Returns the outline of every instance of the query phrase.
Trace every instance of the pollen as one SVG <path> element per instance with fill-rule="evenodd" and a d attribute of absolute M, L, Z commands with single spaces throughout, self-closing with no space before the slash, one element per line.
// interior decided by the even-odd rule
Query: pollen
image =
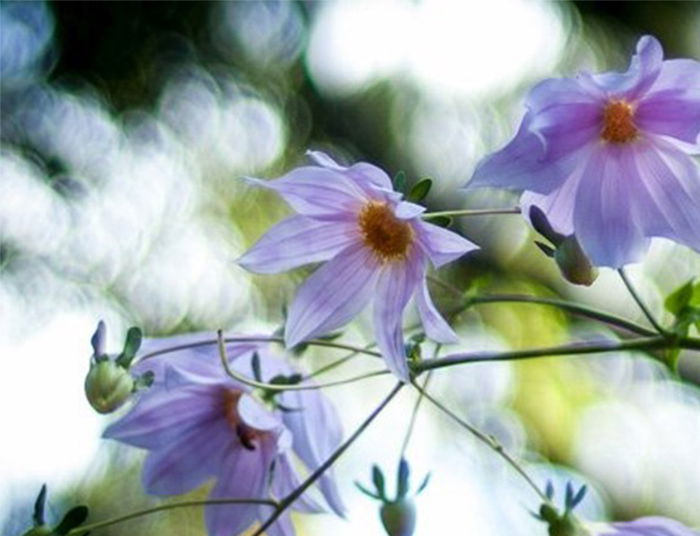
<path fill-rule="evenodd" d="M 627 143 L 635 140 L 638 135 L 638 130 L 634 122 L 634 108 L 631 104 L 624 100 L 610 100 L 605 107 L 603 115 L 603 128 L 601 132 L 601 138 L 605 141 L 612 143 L 619 144 Z"/>
<path fill-rule="evenodd" d="M 414 234 L 410 224 L 397 218 L 385 202 L 371 201 L 361 209 L 358 219 L 358 223 L 364 242 L 382 262 L 388 262 L 405 259 L 413 242 Z"/>

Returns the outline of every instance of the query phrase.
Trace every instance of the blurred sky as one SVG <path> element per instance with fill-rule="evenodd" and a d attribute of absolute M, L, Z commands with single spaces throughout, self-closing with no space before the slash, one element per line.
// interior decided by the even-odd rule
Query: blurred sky
<path fill-rule="evenodd" d="M 98 436 L 108 419 L 92 414 L 81 390 L 90 355 L 89 338 L 100 317 L 110 325 L 110 347 L 116 350 L 128 325 L 140 325 L 150 335 L 257 325 L 277 326 L 282 305 L 304 274 L 254 279 L 235 265 L 235 259 L 287 210 L 269 196 L 245 188 L 242 176 L 272 177 L 300 162 L 307 147 L 327 150 L 342 160 L 368 159 L 392 173 L 403 168 L 412 180 L 429 175 L 436 182 L 427 201 L 431 209 L 512 205 L 514 196 L 498 192 L 454 193 L 467 181 L 478 159 L 508 140 L 523 113 L 522 102 L 528 88 L 541 79 L 587 69 L 624 69 L 639 34 L 651 31 L 661 39 L 669 55 L 700 58 L 700 3 L 610 2 L 556 3 L 516 0 L 482 2 L 385 0 L 344 2 L 0 2 L 0 360 L 0 405 L 5 429 L 0 458 L 0 512 L 24 512 L 43 481 L 53 489 L 91 485 L 80 475 L 103 465 L 110 454 Z M 700 496 L 700 398 L 696 387 L 678 384 L 652 363 L 614 355 L 594 364 L 551 363 L 522 367 L 481 365 L 440 375 L 433 388 L 462 413 L 495 433 L 562 487 L 567 474 L 592 485 L 589 515 L 662 513 L 700 524 L 687 498 Z M 433 471 L 433 483 L 420 500 L 418 536 L 460 525 L 478 534 L 530 535 L 536 526 L 526 511 L 537 503 L 501 462 L 425 407 L 410 453 L 418 474 Z M 539 257 L 524 222 L 510 216 L 461 222 L 459 229 L 484 247 L 482 252 L 443 276 L 459 283 L 489 273 L 495 289 L 565 296 L 636 318 L 640 316 L 613 273 L 604 273 L 593 287 L 582 289 L 563 283 L 546 259 Z M 316 533 L 356 534 L 358 530 L 379 531 L 375 505 L 353 490 L 352 480 L 368 480 L 370 463 L 394 464 L 399 445 L 386 443 L 386 437 L 401 437 L 412 398 L 406 395 L 341 463 L 339 471 L 352 513 L 346 523 L 328 516 L 304 521 Z M 514 308 L 468 314 L 459 320 L 466 349 L 559 343 L 569 337 L 608 337 L 607 333 L 581 331 L 555 315 Z M 700 272 L 699 255 L 659 240 L 644 264 L 631 267 L 630 274 L 655 312 L 662 315 L 663 295 Z M 379 380 L 367 384 L 360 404 L 353 386 L 328 393 L 340 402 L 348 431 L 389 385 Z M 685 374 L 697 383 L 700 373 L 687 359 Z M 366 319 L 350 335 L 364 342 Z M 540 463 L 547 454 L 562 466 Z"/>

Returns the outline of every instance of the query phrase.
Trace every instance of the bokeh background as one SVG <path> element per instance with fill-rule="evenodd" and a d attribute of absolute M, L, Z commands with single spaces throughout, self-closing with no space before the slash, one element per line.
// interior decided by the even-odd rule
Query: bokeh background
<path fill-rule="evenodd" d="M 502 191 L 459 192 L 479 158 L 506 142 L 515 133 L 527 88 L 543 78 L 584 70 L 624 69 L 639 35 L 651 32 L 661 40 L 668 56 L 700 58 L 700 2 L 589 2 L 379 0 L 335 2 L 0 2 L 0 360 L 0 416 L 0 533 L 16 534 L 28 525 L 33 498 L 44 481 L 49 485 L 51 515 L 58 516 L 69 504 L 88 503 L 93 521 L 159 502 L 139 489 L 139 452 L 99 439 L 110 418 L 93 414 L 81 393 L 90 353 L 89 338 L 99 318 L 108 321 L 111 347 L 117 352 L 127 326 L 140 325 L 149 336 L 217 329 L 275 329 L 282 320 L 282 308 L 308 270 L 280 276 L 251 277 L 233 261 L 288 209 L 271 196 L 245 187 L 242 176 L 274 177 L 303 161 L 306 148 L 322 149 L 345 162 L 369 160 L 393 174 L 404 169 L 411 182 L 429 175 L 435 182 L 427 203 L 430 210 L 513 206 L 518 198 Z M 502 441 L 541 481 L 552 477 L 561 495 L 567 478 L 592 489 L 580 511 L 594 519 L 625 519 L 654 512 L 700 526 L 700 356 L 683 355 L 680 378 L 674 378 L 654 361 L 641 356 L 615 355 L 537 360 L 519 364 L 480 364 L 436 372 L 430 390 L 456 411 Z M 418 501 L 418 535 L 452 534 L 535 535 L 545 531 L 527 512 L 538 508 L 536 498 L 501 460 L 425 404 L 407 454 L 417 477 L 431 470 L 432 482 Z M 615 274 L 604 270 L 591 288 L 569 286 L 533 245 L 533 234 L 518 216 L 463 218 L 453 226 L 483 248 L 437 275 L 457 288 L 565 297 L 643 321 Z M 375 504 L 354 489 L 353 480 L 368 481 L 371 462 L 393 473 L 414 395 L 407 391 L 339 463 L 338 474 L 350 511 L 347 521 L 327 516 L 297 517 L 298 534 L 382 534 Z M 522 348 L 615 334 L 541 306 L 488 305 L 475 307 L 454 319 L 466 350 Z M 630 267 L 630 275 L 655 313 L 663 316 L 663 296 L 700 272 L 699 255 L 659 239 L 643 264 Z M 183 510 L 110 527 L 98 534 L 204 534 L 201 510 Z M 384 377 L 329 391 L 349 431 L 369 412 L 392 382 Z M 348 341 L 369 342 L 369 321 L 362 318 L 345 331 Z M 359 357 L 328 378 L 351 376 L 374 365 Z M 300 363 L 311 370 L 329 362 L 329 352 L 309 352 Z M 454 305 L 456 297 L 438 286 L 434 292 L 443 310 Z"/>

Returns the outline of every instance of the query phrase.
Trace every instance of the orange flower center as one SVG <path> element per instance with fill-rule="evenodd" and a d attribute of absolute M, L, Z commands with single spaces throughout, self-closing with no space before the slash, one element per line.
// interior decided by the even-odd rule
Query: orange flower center
<path fill-rule="evenodd" d="M 358 217 L 358 222 L 364 242 L 382 262 L 405 259 L 413 241 L 413 231 L 410 224 L 397 218 L 385 202 L 370 201 L 361 210 Z"/>
<path fill-rule="evenodd" d="M 639 131 L 634 123 L 634 109 L 632 105 L 624 100 L 610 100 L 605 106 L 603 118 L 603 128 L 601 132 L 601 138 L 605 141 L 612 143 L 619 144 L 627 143 L 636 139 Z"/>
<path fill-rule="evenodd" d="M 256 443 L 263 437 L 264 432 L 253 428 L 245 424 L 241 419 L 238 412 L 238 403 L 243 393 L 241 391 L 227 390 L 224 393 L 224 408 L 225 416 L 231 429 L 235 432 L 243 447 L 249 450 L 255 450 L 257 447 Z"/>

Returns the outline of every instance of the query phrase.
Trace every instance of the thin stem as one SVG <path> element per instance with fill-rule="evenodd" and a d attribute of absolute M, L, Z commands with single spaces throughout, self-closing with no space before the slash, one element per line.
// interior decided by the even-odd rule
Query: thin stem
<path fill-rule="evenodd" d="M 374 357 L 381 357 L 380 353 L 351 345 L 322 340 L 305 341 L 307 345 L 337 349 L 370 355 Z M 154 351 L 141 356 L 140 360 L 151 358 L 160 355 L 182 350 L 218 344 L 218 338 L 174 346 Z M 263 336 L 259 337 L 228 337 L 223 340 L 227 343 L 248 342 L 274 342 L 284 344 L 284 340 L 282 337 L 270 336 Z"/>
<path fill-rule="evenodd" d="M 657 321 L 636 291 L 627 276 L 623 268 L 619 268 L 618 272 L 629 293 L 642 311 L 645 316 L 655 329 L 659 333 L 663 335 L 667 333 Z"/>
<path fill-rule="evenodd" d="M 499 215 L 500 214 L 519 214 L 521 211 L 519 207 L 512 207 L 514 208 L 494 209 L 472 209 L 450 210 L 445 211 L 429 212 L 422 214 L 422 219 L 430 219 L 438 217 L 463 216 Z"/>
<path fill-rule="evenodd" d="M 343 385 L 373 377 L 386 374 L 390 371 L 385 369 L 371 372 L 347 379 L 330 382 L 323 384 L 300 385 L 298 384 L 275 384 L 262 382 L 248 378 L 234 371 L 230 366 L 227 355 L 222 330 L 217 330 L 217 337 L 219 357 L 227 375 L 243 384 L 258 388 L 276 392 L 289 391 L 315 390 L 334 386 Z"/>
<path fill-rule="evenodd" d="M 161 505 L 142 510 L 137 511 L 110 519 L 81 526 L 73 529 L 68 532 L 68 536 L 75 536 L 133 519 L 145 516 L 162 511 L 187 507 L 240 504 L 268 505 L 277 508 L 279 507 L 279 502 L 268 499 L 245 499 L 237 498 L 233 499 L 221 498 L 217 499 L 197 500 L 175 502 Z"/>
<path fill-rule="evenodd" d="M 424 390 L 428 387 L 432 374 L 431 372 L 428 372 L 421 388 L 419 388 L 419 393 L 412 411 L 407 431 L 404 438 L 400 452 L 400 456 L 399 459 L 404 459 L 406 451 L 412 435 L 420 406 L 424 397 Z"/>
<path fill-rule="evenodd" d="M 401 389 L 404 384 L 399 382 L 384 399 L 361 424 L 350 437 L 333 452 L 328 459 L 309 475 L 306 480 L 279 502 L 270 518 L 268 518 L 251 536 L 260 536 L 274 523 L 285 510 L 289 507 L 334 464 L 337 459 L 343 454 L 366 429 L 383 410 Z"/>
<path fill-rule="evenodd" d="M 641 335 L 646 336 L 654 336 L 656 332 L 648 329 L 643 326 L 606 312 L 575 303 L 557 299 L 531 296 L 526 295 L 504 294 L 476 296 L 468 299 L 470 303 L 474 304 L 495 303 L 526 303 L 543 305 L 555 307 L 579 316 L 591 319 Z"/>
<path fill-rule="evenodd" d="M 421 393 L 427 399 L 448 416 L 501 456 L 524 479 L 543 501 L 548 503 L 550 501 L 520 464 L 509 454 L 494 436 L 485 434 L 463 419 L 433 397 L 425 390 L 419 386 L 414 382 L 413 384 Z"/>
<path fill-rule="evenodd" d="M 595 343 L 575 343 L 551 347 L 530 349 L 507 352 L 495 352 L 491 351 L 453 354 L 445 357 L 425 360 L 413 366 L 413 372 L 417 373 L 462 364 L 477 362 L 511 361 L 561 355 L 573 355 L 634 350 L 648 351 L 673 347 L 687 349 L 700 350 L 700 338 L 680 337 L 671 340 L 665 336 L 655 336 L 621 341 L 611 341 Z"/>
<path fill-rule="evenodd" d="M 349 354 L 341 358 L 315 370 L 308 374 L 307 374 L 305 379 L 310 379 L 320 375 L 344 364 L 352 359 L 357 356 L 360 352 L 354 351 Z M 366 346 L 365 349 L 368 350 L 376 344 L 373 343 Z"/>

